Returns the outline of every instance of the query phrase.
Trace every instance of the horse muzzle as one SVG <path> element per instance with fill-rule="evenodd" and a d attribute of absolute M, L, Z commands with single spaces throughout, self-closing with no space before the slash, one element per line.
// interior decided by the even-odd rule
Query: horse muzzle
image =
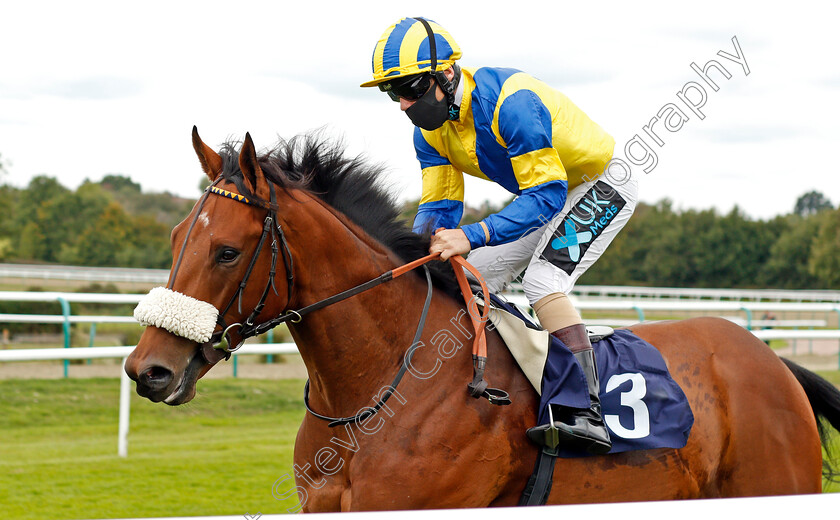
<path fill-rule="evenodd" d="M 173 371 L 166 367 L 154 364 L 141 367 L 131 364 L 130 359 L 126 363 L 125 370 L 130 379 L 135 380 L 137 394 L 154 402 L 160 402 L 169 397 L 175 393 L 175 385 L 172 384 L 176 377 Z"/>
<path fill-rule="evenodd" d="M 130 354 L 125 364 L 125 371 L 129 378 L 135 381 L 137 394 L 154 402 L 164 402 L 171 405 L 181 404 L 194 398 L 196 381 L 202 376 L 217 362 L 217 358 L 210 360 L 205 358 L 204 350 L 211 350 L 210 354 L 218 356 L 210 344 L 198 344 L 187 339 L 178 337 L 158 327 L 147 327 L 134 351 Z"/>

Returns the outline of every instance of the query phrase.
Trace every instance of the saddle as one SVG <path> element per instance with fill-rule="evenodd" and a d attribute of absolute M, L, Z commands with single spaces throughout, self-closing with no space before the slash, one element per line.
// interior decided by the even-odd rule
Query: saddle
<path fill-rule="evenodd" d="M 664 361 L 656 348 L 626 329 L 616 331 L 609 327 L 588 326 L 587 331 L 597 359 L 601 382 L 600 397 L 604 419 L 612 440 L 611 453 L 654 448 L 681 448 L 686 444 L 694 418 L 685 395 L 670 375 Z M 550 404 L 576 408 L 590 407 L 589 395 L 582 371 L 569 350 L 551 343 L 560 341 L 541 328 L 516 307 L 494 295 L 490 295 L 488 318 L 492 327 L 496 329 L 540 397 L 537 424 L 545 424 L 549 419 L 547 413 Z M 520 500 L 520 505 L 537 505 L 545 503 L 551 488 L 554 465 L 557 457 L 572 458 L 590 456 L 586 453 L 571 451 L 561 445 L 553 448 L 542 447 L 532 474 Z"/>
<path fill-rule="evenodd" d="M 513 356 L 538 394 L 542 394 L 543 371 L 547 360 L 551 338 L 550 334 L 512 304 L 502 299 L 495 294 L 491 294 L 488 315 L 490 324 L 501 336 Z M 614 329 L 607 326 L 586 326 L 590 342 L 593 344 L 614 334 Z"/>
<path fill-rule="evenodd" d="M 590 325 L 587 329 L 595 354 L 601 382 L 600 395 L 603 416 L 613 442 L 611 454 L 627 451 L 658 448 L 681 448 L 686 444 L 694 418 L 686 397 L 682 390 L 672 378 L 659 351 L 628 329 L 614 330 L 608 327 Z M 561 343 L 514 306 L 495 295 L 489 295 L 489 322 L 499 333 L 541 399 L 535 424 L 544 424 L 549 421 L 548 412 L 549 404 L 563 407 L 584 409 L 590 406 L 589 394 L 582 371 L 568 348 L 553 343 Z M 582 457 L 589 454 L 566 450 L 561 445 L 558 456 L 571 458 Z"/>

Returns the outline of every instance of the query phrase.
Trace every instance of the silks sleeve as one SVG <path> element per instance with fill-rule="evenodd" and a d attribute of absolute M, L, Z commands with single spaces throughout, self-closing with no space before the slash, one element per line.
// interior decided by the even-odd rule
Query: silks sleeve
<path fill-rule="evenodd" d="M 452 166 L 450 162 L 427 143 L 419 128 L 416 128 L 414 138 L 415 147 L 422 170 L 422 194 L 418 211 L 414 221 L 413 231 L 418 233 L 431 232 L 440 227 L 450 229 L 457 228 L 463 213 L 463 204 L 464 188 L 463 173 Z"/>
<path fill-rule="evenodd" d="M 567 194 L 567 182 L 558 180 L 546 183 L 524 190 L 517 198 L 498 213 L 488 216 L 483 221 L 489 230 L 490 240 L 485 242 L 486 237 L 484 231 L 479 223 L 471 224 L 462 227 L 473 249 L 486 245 L 497 245 L 507 243 L 527 235 L 549 222 L 564 206 Z"/>
<path fill-rule="evenodd" d="M 514 83 L 510 91 L 503 91 L 493 122 L 492 129 L 498 139 L 506 147 L 513 171 L 521 192 L 519 197 L 501 211 L 484 219 L 491 238 L 487 241 L 480 223 L 462 227 L 473 248 L 485 245 L 498 245 L 518 239 L 541 227 L 561 211 L 566 201 L 568 185 L 565 169 L 552 142 L 552 122 L 550 112 L 536 92 L 525 88 L 517 88 Z"/>

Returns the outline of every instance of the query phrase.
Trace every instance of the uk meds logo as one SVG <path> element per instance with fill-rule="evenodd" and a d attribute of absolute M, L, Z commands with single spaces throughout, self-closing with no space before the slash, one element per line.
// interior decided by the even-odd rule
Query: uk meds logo
<path fill-rule="evenodd" d="M 588 231 L 577 232 L 575 225 L 569 220 L 564 221 L 565 231 L 565 236 L 557 237 L 552 240 L 551 247 L 555 250 L 560 250 L 566 248 L 571 261 L 578 262 L 580 258 L 580 244 L 586 243 L 592 240 L 593 234 Z"/>
<path fill-rule="evenodd" d="M 570 274 L 574 271 L 583 256 L 591 245 L 611 222 L 627 202 L 609 185 L 602 181 L 597 181 L 572 207 L 555 232 L 555 237 L 551 240 L 542 253 L 543 258 Z"/>

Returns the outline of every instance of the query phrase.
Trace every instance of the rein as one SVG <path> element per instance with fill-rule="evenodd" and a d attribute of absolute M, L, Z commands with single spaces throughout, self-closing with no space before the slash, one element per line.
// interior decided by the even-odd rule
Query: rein
<path fill-rule="evenodd" d="M 420 266 L 424 268 L 427 281 L 427 294 L 422 313 L 412 343 L 404 355 L 401 368 L 383 396 L 371 407 L 366 407 L 354 416 L 340 418 L 325 416 L 314 411 L 309 404 L 309 381 L 307 380 L 304 390 L 304 403 L 308 412 L 317 418 L 329 421 L 328 427 L 332 427 L 355 422 L 359 423 L 379 411 L 394 391 L 408 369 L 411 359 L 419 344 L 432 297 L 432 285 L 429 270 L 425 264 L 439 257 L 440 252 L 426 256 L 387 272 L 365 283 L 297 311 L 290 311 L 276 319 L 291 319 L 290 316 L 298 316 L 297 323 L 305 314 L 345 299 L 398 277 Z M 491 404 L 502 405 L 512 404 L 508 393 L 500 389 L 491 388 L 483 378 L 486 367 L 487 355 L 485 328 L 489 313 L 489 305 L 485 304 L 479 317 L 478 305 L 475 298 L 468 298 L 472 293 L 464 269 L 469 270 L 479 282 L 486 302 L 487 289 L 485 282 L 478 271 L 460 256 L 452 256 L 449 261 L 461 267 L 454 269 L 458 282 L 464 296 L 470 318 L 476 333 L 473 346 L 474 379 L 468 386 L 468 391 L 473 398 L 485 397 Z"/>
<path fill-rule="evenodd" d="M 433 290 L 430 273 L 425 264 L 439 257 L 439 253 L 431 254 L 388 271 L 368 281 L 324 299 L 296 310 L 289 310 L 281 315 L 258 324 L 253 323 L 264 307 L 270 288 L 277 294 L 274 283 L 278 253 L 278 239 L 282 248 L 282 256 L 287 277 L 288 301 L 291 301 L 294 281 L 292 256 L 282 228 L 277 219 L 278 208 L 273 184 L 269 183 L 271 202 L 250 199 L 239 194 L 216 187 L 221 177 L 206 189 L 174 267 L 168 288 L 172 287 L 185 250 L 187 239 L 210 193 L 267 210 L 262 234 L 245 274 L 236 291 L 218 316 L 217 323 L 222 329 L 214 334 L 209 343 L 213 348 L 201 348 L 206 360 L 211 363 L 218 362 L 223 356 L 228 359 L 231 353 L 241 348 L 247 338 L 263 333 L 285 322 L 299 323 L 305 315 L 356 295 L 397 278 L 419 267 L 424 268 L 427 284 L 427 293 L 420 319 L 412 342 L 404 356 L 402 366 L 386 392 L 373 407 L 368 407 L 353 416 L 335 418 L 322 415 L 310 409 L 308 397 L 309 380 L 304 388 L 304 400 L 307 410 L 315 417 L 329 422 L 330 427 L 366 419 L 379 411 L 392 394 L 408 369 L 412 356 L 418 347 L 430 306 Z M 507 392 L 489 387 L 483 376 L 486 368 L 487 354 L 485 327 L 489 313 L 489 305 L 485 305 L 479 314 L 478 304 L 472 294 L 464 269 L 469 270 L 480 283 L 483 297 L 486 303 L 488 290 L 481 274 L 461 257 L 456 255 L 450 258 L 474 328 L 473 355 L 474 379 L 468 385 L 468 393 L 475 398 L 485 397 L 491 404 L 506 405 L 512 403 Z M 271 237 L 271 266 L 267 283 L 260 300 L 244 323 L 226 324 L 224 317 L 238 298 L 240 313 L 243 293 L 260 254 L 269 236 Z M 218 345 L 233 327 L 239 327 L 242 341 L 233 348 Z"/>
<path fill-rule="evenodd" d="M 360 422 L 378 412 L 396 389 L 409 366 L 414 353 L 419 346 L 419 341 L 423 331 L 430 306 L 433 290 L 430 273 L 428 267 L 423 265 L 425 275 L 427 283 L 427 293 L 420 319 L 411 345 L 404 355 L 402 366 L 385 393 L 373 407 L 368 407 L 353 416 L 338 418 L 321 415 L 311 408 L 309 402 L 309 380 L 307 379 L 304 389 L 304 403 L 308 412 L 319 419 L 330 421 L 328 426 L 332 427 L 347 424 L 353 422 Z"/>

